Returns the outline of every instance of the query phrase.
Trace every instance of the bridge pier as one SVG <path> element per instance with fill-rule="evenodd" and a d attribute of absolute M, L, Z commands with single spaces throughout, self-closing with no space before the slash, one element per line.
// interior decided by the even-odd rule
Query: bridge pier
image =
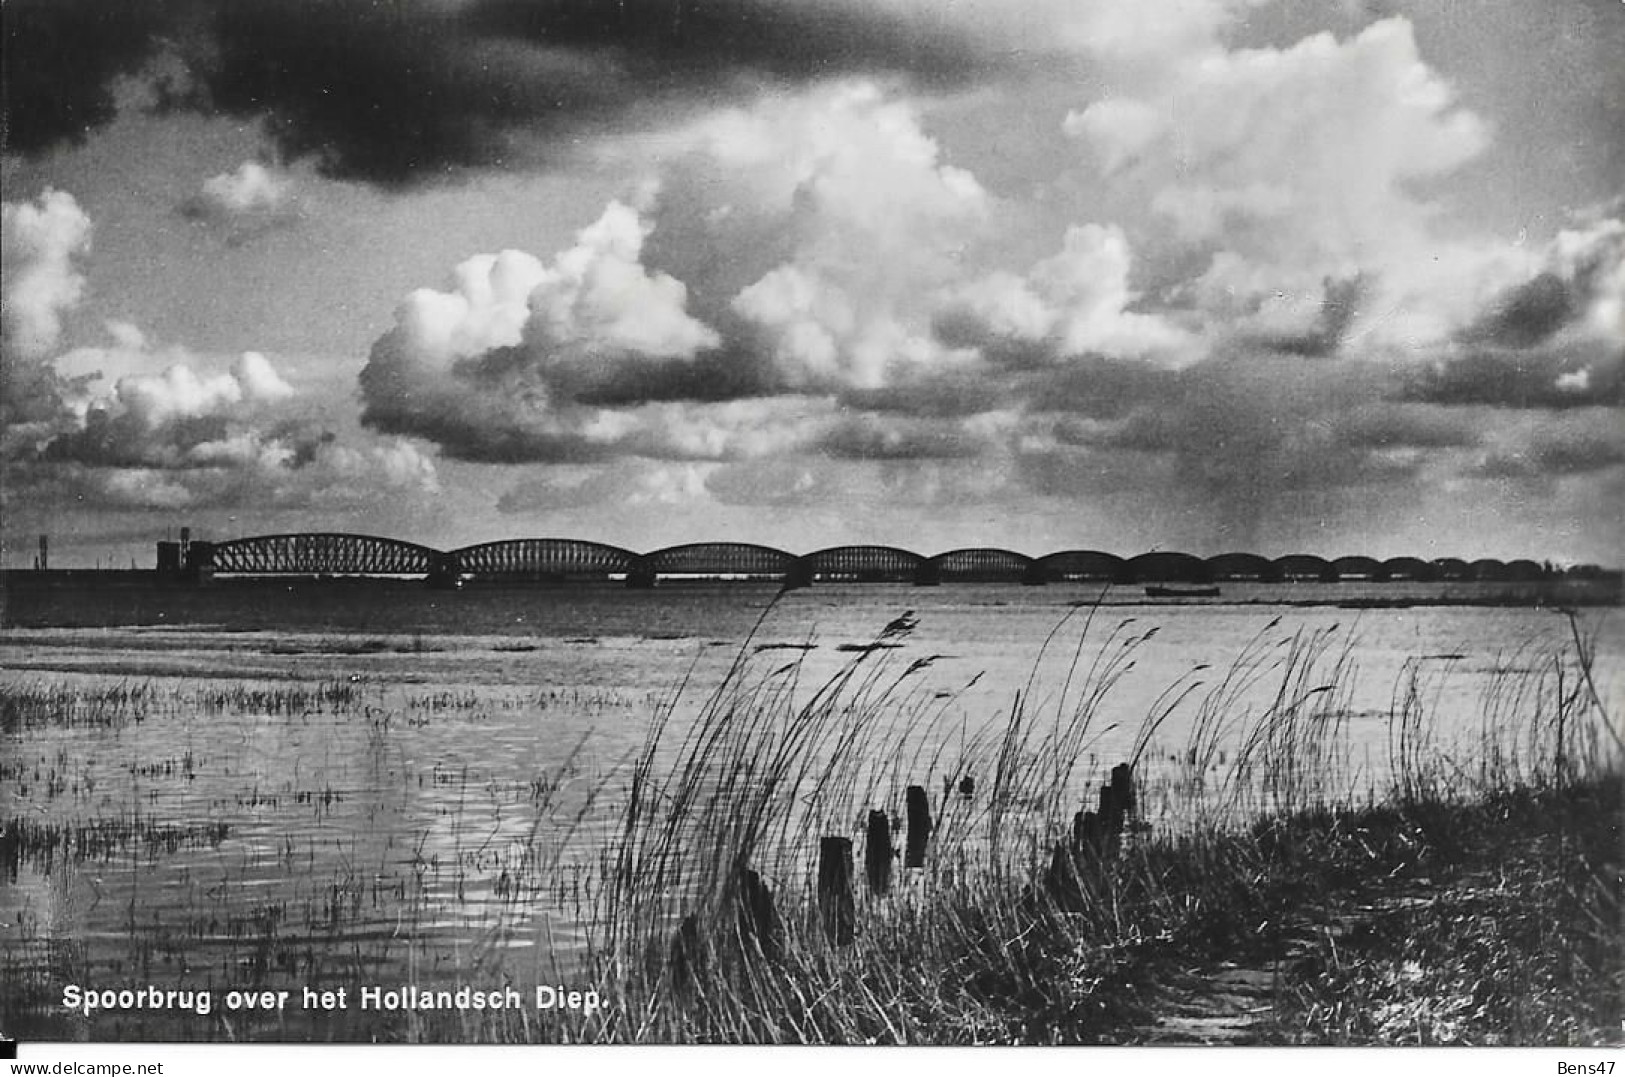
<path fill-rule="evenodd" d="M 462 581 L 456 556 L 450 553 L 438 552 L 432 557 L 429 572 L 425 580 L 430 589 L 443 590 L 454 590 L 461 587 Z"/>

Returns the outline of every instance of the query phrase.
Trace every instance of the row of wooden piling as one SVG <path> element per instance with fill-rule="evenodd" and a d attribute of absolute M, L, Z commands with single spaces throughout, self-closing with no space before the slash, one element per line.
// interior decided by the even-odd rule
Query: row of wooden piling
<path fill-rule="evenodd" d="M 1101 879 L 1105 867 L 1116 857 L 1138 806 L 1132 766 L 1125 763 L 1112 768 L 1109 782 L 1100 788 L 1096 808 L 1075 813 L 1069 833 L 1055 844 L 1042 886 L 1049 898 L 1062 907 L 1074 904 Z M 847 946 L 855 939 L 856 907 L 853 839 L 829 834 L 818 841 L 816 900 L 820 927 L 827 940 L 835 946 Z M 747 955 L 756 952 L 771 960 L 780 954 L 782 932 L 771 889 L 756 871 L 744 868 L 735 882 L 738 937 Z M 892 886 L 898 853 L 893 834 L 903 822 L 881 809 L 869 810 L 865 827 L 864 879 L 871 893 L 886 894 Z M 906 829 L 901 854 L 905 869 L 924 868 L 933 826 L 927 792 L 922 785 L 910 785 L 905 792 Z M 691 977 L 701 949 L 699 920 L 689 915 L 680 926 L 671 951 L 672 972 L 681 981 Z M 957 783 L 958 793 L 967 800 L 974 795 L 974 783 L 968 776 Z M 945 778 L 945 794 L 955 787 Z"/>

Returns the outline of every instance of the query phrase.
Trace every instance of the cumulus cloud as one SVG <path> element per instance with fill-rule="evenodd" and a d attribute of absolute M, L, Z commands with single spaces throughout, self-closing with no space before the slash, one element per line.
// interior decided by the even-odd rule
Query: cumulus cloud
<path fill-rule="evenodd" d="M 689 132 L 687 146 L 644 191 L 642 212 L 617 201 L 550 261 L 514 251 L 472 259 L 459 267 L 448 290 L 420 289 L 402 302 L 393 328 L 375 343 L 361 381 L 368 423 L 381 430 L 429 437 L 455 456 L 481 460 L 575 460 L 636 453 L 676 458 L 721 459 L 794 446 L 849 452 L 858 442 L 827 426 L 833 403 L 906 409 L 915 393 L 941 404 L 940 379 L 962 378 L 980 359 L 974 350 L 943 342 L 931 325 L 940 290 L 963 275 L 953 255 L 987 221 L 987 196 L 972 176 L 946 163 L 914 111 L 869 83 L 842 83 L 793 99 L 723 113 Z M 934 439 L 909 436 L 902 443 L 924 447 Z"/>
<path fill-rule="evenodd" d="M 46 461 L 77 462 L 96 466 L 182 469 L 265 462 L 288 463 L 294 454 L 281 440 L 258 429 L 254 419 L 268 406 L 288 399 L 294 392 L 264 355 L 251 352 L 243 354 L 229 371 L 201 372 L 188 362 L 173 362 L 158 373 L 128 373 L 99 393 L 92 385 L 70 403 L 76 422 L 44 444 L 40 457 Z"/>
<path fill-rule="evenodd" d="M 751 350 L 766 356 L 779 384 L 801 390 L 876 389 L 921 371 L 953 366 L 968 358 L 944 346 L 929 330 L 929 307 L 934 293 L 960 273 L 954 256 L 986 228 L 990 206 L 987 194 L 971 174 L 942 160 L 939 144 L 924 132 L 916 110 L 868 82 L 844 83 L 794 101 L 726 114 L 703 130 L 698 150 L 677 165 L 664 204 L 679 206 L 666 215 L 688 215 L 673 231 L 694 250 L 753 249 L 777 255 L 727 301 Z M 751 239 L 764 231 L 778 237 L 751 248 Z M 684 203 L 703 197 L 701 212 Z"/>
<path fill-rule="evenodd" d="M 92 223 L 70 193 L 48 189 L 32 202 L 3 204 L 3 246 L 6 268 L 2 318 L 6 354 L 31 361 L 44 357 L 59 341 L 62 313 L 80 302 L 86 282 L 74 265 L 74 258 L 88 250 Z"/>
<path fill-rule="evenodd" d="M 61 336 L 63 315 L 79 303 L 87 285 L 75 261 L 88 250 L 92 223 L 70 193 L 48 189 L 32 202 L 5 202 L 0 209 L 0 250 L 5 268 L 0 288 L 0 458 L 8 457 L 38 442 L 63 416 L 62 395 L 69 387 L 48 361 Z"/>
<path fill-rule="evenodd" d="M 1579 229 L 1561 231 L 1544 252 L 1527 267 L 1525 275 L 1493 294 L 1458 328 L 1452 345 L 1437 350 L 1427 363 L 1409 374 L 1405 398 L 1448 404 L 1563 410 L 1599 405 L 1618 407 L 1625 404 L 1625 221 L 1605 217 Z"/>
<path fill-rule="evenodd" d="M 26 487 L 67 490 L 114 508 L 163 508 L 225 506 L 289 507 L 366 504 L 381 495 L 428 495 L 439 488 L 433 459 L 404 439 L 339 438 L 308 413 L 297 391 L 262 353 L 246 352 L 223 370 L 173 347 L 134 355 L 116 348 L 101 353 L 123 368 L 167 366 L 147 373 L 126 373 L 112 380 L 99 372 L 76 381 L 76 393 L 65 401 L 66 417 L 32 453 L 14 453 L 7 471 Z M 127 332 L 120 347 L 136 342 Z"/>
<path fill-rule="evenodd" d="M 1584 228 L 1563 230 L 1554 238 L 1535 274 L 1504 289 L 1487 304 L 1488 309 L 1457 335 L 1465 343 L 1525 348 L 1543 344 L 1568 329 L 1573 335 L 1625 347 L 1625 219 L 1603 218 Z"/>
<path fill-rule="evenodd" d="M 1013 343 L 1015 354 L 1031 359 L 1034 345 L 1047 357 L 1072 357 L 1092 353 L 1135 359 L 1152 357 L 1171 362 L 1189 361 L 1199 349 L 1191 335 L 1163 317 L 1127 310 L 1136 297 L 1129 287 L 1131 255 L 1126 237 L 1119 227 L 1090 224 L 1068 228 L 1061 252 L 1036 264 L 1024 279 L 1002 270 L 959 288 L 937 321 L 945 336 L 1008 353 Z"/>
<path fill-rule="evenodd" d="M 1283 48 L 1227 49 L 1214 45 L 1168 66 L 1136 94 L 1099 99 L 1070 112 L 1064 128 L 1090 152 L 1103 181 L 1129 196 L 1168 241 L 1211 261 L 1206 273 L 1188 286 L 1186 295 L 1212 318 L 1210 332 L 1227 331 L 1286 342 L 1303 341 L 1316 351 L 1349 332 L 1409 346 L 1449 331 L 1470 287 L 1462 278 L 1498 279 L 1499 255 L 1441 240 L 1433 228 L 1434 207 L 1416 191 L 1420 182 L 1451 174 L 1490 146 L 1489 125 L 1458 103 L 1449 84 L 1422 59 L 1409 21 L 1390 17 L 1343 41 L 1323 32 Z M 1339 292 L 1360 280 L 1358 309 Z M 1341 324 L 1325 322 L 1327 312 L 1348 311 Z"/>
<path fill-rule="evenodd" d="M 375 343 L 360 379 L 365 405 L 363 421 L 383 431 L 426 436 L 467 459 L 542 459 L 597 455 L 621 443 L 665 443 L 678 455 L 715 446 L 724 423 L 703 434 L 667 421 L 673 410 L 650 406 L 639 416 L 592 405 L 599 395 L 613 396 L 626 380 L 659 382 L 665 372 L 668 388 L 693 381 L 692 359 L 721 342 L 718 333 L 688 313 L 686 286 L 666 273 L 648 271 L 639 258 L 648 227 L 634 209 L 613 201 L 598 220 L 578 233 L 575 244 L 548 263 L 518 250 L 474 257 L 457 268 L 449 291 L 421 289 L 409 295 L 397 311 L 395 326 Z M 668 444 L 660 431 L 675 434 Z"/>
<path fill-rule="evenodd" d="M 300 219 L 300 211 L 295 197 L 293 181 L 287 176 L 256 161 L 245 161 L 236 171 L 219 174 L 205 181 L 198 192 L 182 203 L 180 209 L 183 215 L 219 231 L 233 245 L 241 244 L 273 230 L 295 224 Z"/>
<path fill-rule="evenodd" d="M 274 362 L 262 353 L 248 350 L 229 363 L 197 356 L 182 347 L 157 343 L 132 322 L 107 321 L 107 343 L 65 348 L 64 315 L 79 304 L 88 287 L 78 261 L 87 254 L 92 222 L 69 193 L 47 190 L 32 202 L 4 203 L 4 332 L 0 357 L 0 453 L 8 487 L 25 503 L 79 503 L 116 508 L 167 508 L 233 503 L 291 505 L 335 497 L 371 500 L 382 490 L 427 492 L 436 482 L 433 460 L 408 442 L 370 437 L 344 442 L 325 431 Z"/>

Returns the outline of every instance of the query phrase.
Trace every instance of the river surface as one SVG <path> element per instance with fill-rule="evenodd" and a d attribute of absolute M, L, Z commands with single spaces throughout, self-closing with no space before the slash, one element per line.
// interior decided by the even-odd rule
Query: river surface
<path fill-rule="evenodd" d="M 604 585 L 433 592 L 419 586 L 345 583 L 144 588 L 13 601 L 0 641 L 5 730 L 0 735 L 0 815 L 6 827 L 0 906 L 0 1020 L 22 1038 L 314 1038 L 400 1035 L 398 1023 L 333 1025 L 305 1011 L 225 1013 L 228 989 L 305 987 L 560 983 L 588 949 L 602 860 L 626 804 L 630 765 L 662 721 L 655 771 L 679 764 L 682 740 L 722 690 L 736 711 L 725 724 L 764 738 L 845 675 L 838 716 L 865 739 L 842 749 L 854 773 L 840 797 L 786 796 L 763 874 L 782 887 L 803 886 L 811 835 L 858 833 L 866 807 L 900 811 L 906 785 L 925 785 L 939 811 L 970 816 L 995 782 L 1000 738 L 1018 715 L 1023 762 L 1042 769 L 1063 740 L 1073 767 L 1044 787 L 1053 803 L 1032 806 L 1032 819 L 1068 818 L 1116 763 L 1136 757 L 1147 826 L 1175 826 L 1210 808 L 1213 789 L 1245 753 L 1312 751 L 1315 770 L 1290 789 L 1251 789 L 1246 804 L 1268 807 L 1269 796 L 1356 795 L 1411 767 L 1449 784 L 1549 766 L 1552 699 L 1593 688 L 1613 715 L 1624 705 L 1622 611 L 1462 605 L 1473 585 L 1226 585 L 1219 599 L 1148 599 L 1140 588 L 821 585 L 787 593 L 750 583 L 678 583 L 643 592 Z M 165 1009 L 71 1014 L 61 1003 L 67 984 L 104 989 L 187 988 L 213 991 L 214 1013 Z M 1590 688 L 1573 656 L 1575 629 L 1595 652 Z M 1561 732 L 1572 750 L 1598 731 L 1580 724 Z M 1283 713 L 1263 748 L 1256 731 Z"/>

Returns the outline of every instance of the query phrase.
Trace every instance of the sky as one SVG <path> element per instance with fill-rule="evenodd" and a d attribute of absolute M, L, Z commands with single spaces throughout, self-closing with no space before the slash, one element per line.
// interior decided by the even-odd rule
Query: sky
<path fill-rule="evenodd" d="M 157 539 L 321 531 L 376 533 L 445 549 L 510 537 L 570 537 L 644 550 L 704 539 L 760 542 L 799 553 L 845 543 L 1010 549 L 1517 558 L 1620 565 L 1625 499 L 1625 9 L 1617 0 L 1304 2 L 1254 0 L 325 0 L 4 0 L 3 341 L 0 356 L 0 564 L 25 568 L 48 533 L 54 566 L 151 566 Z"/>

